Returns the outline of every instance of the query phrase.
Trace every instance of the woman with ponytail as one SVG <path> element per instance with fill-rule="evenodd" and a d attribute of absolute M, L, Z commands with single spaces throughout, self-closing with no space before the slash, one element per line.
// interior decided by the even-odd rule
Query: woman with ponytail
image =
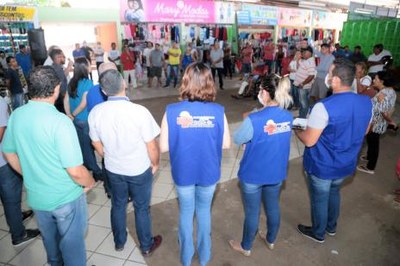
<path fill-rule="evenodd" d="M 280 225 L 280 215 L 279 198 L 281 185 L 286 178 L 290 150 L 291 132 L 293 119 L 292 114 L 285 109 L 293 102 L 289 92 L 291 87 L 289 77 L 281 78 L 273 74 L 267 76 L 262 80 L 258 97 L 263 108 L 249 115 L 234 135 L 234 142 L 238 145 L 246 144 L 246 146 L 238 174 L 244 207 L 245 214 L 242 241 L 229 240 L 229 244 L 234 250 L 246 256 L 250 256 L 253 241 L 258 232 L 259 236 L 265 243 L 269 249 L 273 249 Z M 263 202 L 267 220 L 267 234 L 258 230 L 261 201 Z"/>

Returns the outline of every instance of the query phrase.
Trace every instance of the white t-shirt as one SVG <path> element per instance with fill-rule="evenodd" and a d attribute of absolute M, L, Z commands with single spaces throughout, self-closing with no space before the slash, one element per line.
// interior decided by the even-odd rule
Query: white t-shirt
<path fill-rule="evenodd" d="M 150 67 L 150 57 L 151 51 L 154 49 L 150 48 L 145 48 L 143 52 L 143 55 L 146 59 L 146 66 L 149 67 Z"/>
<path fill-rule="evenodd" d="M 370 76 L 367 75 L 363 77 L 360 80 L 360 84 L 365 86 L 369 86 L 368 87 L 372 84 L 372 80 Z M 355 78 L 352 85 L 352 91 L 355 93 L 357 93 L 357 81 Z"/>
<path fill-rule="evenodd" d="M 289 65 L 289 67 L 293 70 L 297 70 L 297 64 L 296 60 L 292 60 Z M 289 79 L 294 81 L 296 76 L 296 72 L 290 72 L 289 77 Z"/>
<path fill-rule="evenodd" d="M 149 168 L 151 164 L 146 145 L 146 143 L 151 141 L 159 135 L 160 129 L 150 112 L 143 106 L 128 101 L 128 98 L 120 100 L 112 100 L 116 97 L 109 97 L 109 100 L 94 107 L 91 111 L 88 119 L 90 130 L 90 138 L 94 141 L 101 141 L 104 148 L 105 167 L 109 171 L 116 174 L 131 176 L 135 176 L 141 174 Z"/>
<path fill-rule="evenodd" d="M 6 102 L 3 97 L 0 97 L 0 128 L 5 127 L 7 127 L 7 123 L 9 118 L 8 106 Z M 2 149 L 2 141 L 0 141 L 0 167 L 1 167 L 7 164 L 3 156 Z"/>
<path fill-rule="evenodd" d="M 116 61 L 114 61 L 116 65 L 120 65 L 120 60 L 115 60 L 117 58 L 121 56 L 119 55 L 121 55 L 119 50 L 110 50 L 109 53 L 108 57 L 113 60 L 114 60 Z"/>
<path fill-rule="evenodd" d="M 104 62 L 104 50 L 100 47 L 95 47 L 93 50 L 96 56 L 95 55 L 96 62 Z"/>
<path fill-rule="evenodd" d="M 313 57 L 308 58 L 310 59 L 305 60 L 303 59 L 299 62 L 294 83 L 294 85 L 298 86 L 308 78 L 308 76 L 312 76 L 312 74 L 315 78 L 316 73 L 316 69 L 315 58 Z M 311 89 L 313 82 L 314 81 L 311 81 L 303 86 L 303 89 Z"/>
<path fill-rule="evenodd" d="M 386 50 L 381 50 L 383 51 L 379 54 L 378 55 L 372 54 L 368 57 L 368 61 L 371 62 L 375 62 L 379 61 L 385 56 L 391 56 L 391 54 L 390 52 Z M 369 69 L 369 73 L 376 73 L 383 70 L 384 64 L 380 64 L 380 65 L 371 66 Z"/>

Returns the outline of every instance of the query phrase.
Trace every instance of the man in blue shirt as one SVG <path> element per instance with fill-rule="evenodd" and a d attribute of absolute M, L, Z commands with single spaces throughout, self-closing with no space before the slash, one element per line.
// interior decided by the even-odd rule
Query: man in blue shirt
<path fill-rule="evenodd" d="M 32 62 L 30 53 L 27 50 L 26 46 L 24 45 L 20 45 L 19 48 L 20 52 L 16 54 L 16 59 L 18 63 L 18 65 L 22 68 L 25 78 L 28 78 L 30 72 L 32 68 Z"/>
<path fill-rule="evenodd" d="M 333 91 L 333 95 L 324 99 L 315 105 L 310 114 L 306 131 L 296 131 L 296 135 L 306 146 L 303 158 L 306 176 L 308 180 L 311 203 L 312 226 L 298 225 L 298 231 L 303 235 L 319 243 L 324 243 L 325 233 L 331 236 L 335 236 L 340 209 L 340 187 L 344 180 L 355 172 L 357 157 L 362 145 L 364 137 L 368 131 L 372 113 L 372 104 L 368 96 L 354 94 L 351 89 L 355 74 L 355 65 L 347 59 L 336 59 L 330 69 L 328 76 L 328 80 Z"/>
<path fill-rule="evenodd" d="M 75 50 L 73 50 L 72 56 L 73 54 L 74 62 L 77 58 L 81 57 L 85 57 L 85 51 L 81 48 L 79 43 L 76 43 L 75 46 Z"/>

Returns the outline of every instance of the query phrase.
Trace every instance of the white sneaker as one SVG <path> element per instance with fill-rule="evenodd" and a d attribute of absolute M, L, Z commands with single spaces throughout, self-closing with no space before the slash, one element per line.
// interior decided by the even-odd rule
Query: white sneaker
<path fill-rule="evenodd" d="M 358 167 L 357 165 L 357 170 L 358 170 L 365 173 L 371 174 L 375 174 L 374 170 L 372 170 L 368 169 L 365 165 L 359 165 Z"/>

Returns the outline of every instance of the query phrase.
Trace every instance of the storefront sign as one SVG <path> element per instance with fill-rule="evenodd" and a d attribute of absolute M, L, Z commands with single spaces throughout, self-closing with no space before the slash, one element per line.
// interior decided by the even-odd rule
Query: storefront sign
<path fill-rule="evenodd" d="M 312 11 L 310 10 L 299 9 L 279 8 L 278 11 L 279 15 L 278 20 L 279 25 L 286 26 L 306 27 L 310 27 L 311 25 Z"/>
<path fill-rule="evenodd" d="M 234 24 L 235 22 L 235 4 L 230 2 L 215 2 L 215 23 L 218 24 Z"/>
<path fill-rule="evenodd" d="M 214 1 L 196 1 L 192 0 L 188 1 L 178 0 L 150 0 L 141 2 L 141 0 L 135 0 L 129 1 L 125 0 L 121 0 L 121 22 L 161 22 L 165 23 L 174 22 L 201 23 L 215 23 L 215 8 Z"/>
<path fill-rule="evenodd" d="M 35 12 L 35 8 L 22 7 L 16 6 L 0 6 L 0 21 L 32 21 L 34 18 Z"/>
<path fill-rule="evenodd" d="M 278 19 L 277 14 L 278 16 L 278 10 L 276 7 L 272 7 L 263 5 L 258 5 L 242 4 L 242 8 L 241 11 L 245 11 L 249 13 L 250 18 L 250 22 L 248 23 L 244 23 L 242 22 L 247 22 L 243 13 L 243 17 L 239 21 L 239 11 L 238 14 L 238 24 L 260 25 L 277 25 Z M 242 15 L 242 14 L 240 14 L 241 17 Z"/>
<path fill-rule="evenodd" d="M 250 11 L 246 10 L 247 11 L 239 10 L 241 11 L 237 11 L 237 20 L 239 25 L 250 25 L 251 23 L 250 15 Z"/>
<path fill-rule="evenodd" d="M 339 29 L 341 30 L 343 26 L 343 21 L 344 23 L 347 19 L 347 14 L 338 13 L 334 13 L 319 11 L 313 11 L 313 18 L 312 25 L 314 28 L 333 29 Z"/>

